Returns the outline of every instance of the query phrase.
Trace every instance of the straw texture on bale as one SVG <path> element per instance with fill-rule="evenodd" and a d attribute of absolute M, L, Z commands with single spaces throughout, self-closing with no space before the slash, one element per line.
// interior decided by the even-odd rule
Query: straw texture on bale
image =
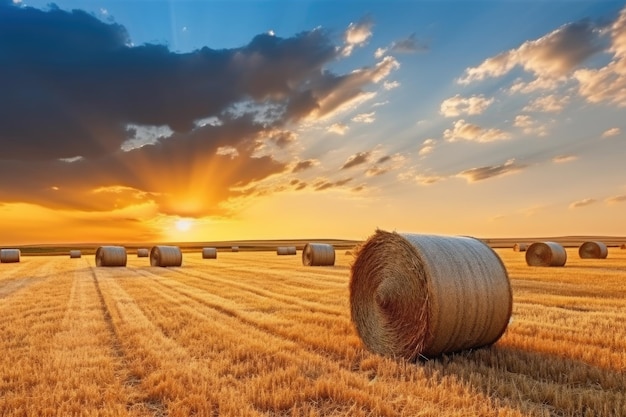
<path fill-rule="evenodd" d="M 140 248 L 138 249 L 137 250 L 137 257 L 148 257 L 149 255 L 149 249 L 145 248 Z"/>
<path fill-rule="evenodd" d="M 16 263 L 20 262 L 20 257 L 21 253 L 19 249 L 1 249 L 0 252 L 0 262 L 3 263 Z"/>
<path fill-rule="evenodd" d="M 121 246 L 100 246 L 96 251 L 95 256 L 96 266 L 101 267 L 111 267 L 126 266 L 127 262 L 127 253 L 125 248 Z"/>
<path fill-rule="evenodd" d="M 360 337 L 369 350 L 382 355 L 413 360 L 422 357 L 433 357 L 452 352 L 489 345 L 497 341 L 506 329 L 512 312 L 512 291 L 506 269 L 497 254 L 486 244 L 475 238 L 393 233 L 378 230 L 358 250 L 351 269 L 350 284 L 351 318 Z"/>
<path fill-rule="evenodd" d="M 202 249 L 202 258 L 205 259 L 216 259 L 217 257 L 217 249 L 212 247 L 207 247 Z"/>
<path fill-rule="evenodd" d="M 167 267 L 172 266 L 182 266 L 182 253 L 179 247 L 175 246 L 155 246 L 151 248 L 150 255 L 150 262 L 151 266 Z"/>
<path fill-rule="evenodd" d="M 277 255 L 296 255 L 297 253 L 296 247 L 294 246 L 290 246 L 286 247 L 278 247 L 277 250 Z"/>
<path fill-rule="evenodd" d="M 527 249 L 525 257 L 527 265 L 532 266 L 552 267 L 553 266 L 564 266 L 567 260 L 567 254 L 565 248 L 557 242 L 546 241 L 548 242 L 536 242 L 531 244 Z"/>
<path fill-rule="evenodd" d="M 595 241 L 589 241 L 583 243 L 579 248 L 579 254 L 580 258 L 587 259 L 604 259 L 608 256 L 608 251 L 607 247 L 603 242 Z"/>
<path fill-rule="evenodd" d="M 81 258 L 82 254 L 80 250 L 70 250 L 69 255 L 70 258 Z"/>
<path fill-rule="evenodd" d="M 527 249 L 528 245 L 525 243 L 516 243 L 515 245 L 514 243 L 513 250 L 516 252 L 525 252 Z"/>
<path fill-rule="evenodd" d="M 333 246 L 329 244 L 317 243 L 307 243 L 303 249 L 302 254 L 302 262 L 304 266 L 333 266 L 335 262 L 335 251 Z"/>
<path fill-rule="evenodd" d="M 231 249 L 232 252 L 239 252 L 239 247 L 237 246 L 232 246 Z"/>

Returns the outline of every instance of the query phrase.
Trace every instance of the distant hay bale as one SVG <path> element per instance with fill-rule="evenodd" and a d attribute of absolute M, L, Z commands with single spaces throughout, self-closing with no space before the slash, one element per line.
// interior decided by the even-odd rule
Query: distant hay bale
<path fill-rule="evenodd" d="M 231 248 L 231 252 L 239 252 L 239 246 L 232 246 Z"/>
<path fill-rule="evenodd" d="M 289 246 L 285 247 L 278 247 L 277 250 L 277 255 L 296 255 L 297 253 L 296 247 L 294 246 Z"/>
<path fill-rule="evenodd" d="M 335 262 L 335 251 L 333 246 L 329 244 L 317 243 L 307 243 L 302 252 L 302 261 L 304 266 L 333 266 Z"/>
<path fill-rule="evenodd" d="M 603 242 L 597 241 L 587 241 L 582 244 L 579 248 L 579 254 L 580 258 L 587 259 L 604 259 L 608 256 L 608 251 L 607 247 Z"/>
<path fill-rule="evenodd" d="M 137 250 L 137 257 L 148 257 L 149 255 L 149 249 L 145 248 L 140 248 L 138 249 Z"/>
<path fill-rule="evenodd" d="M 20 257 L 21 253 L 19 249 L 0 249 L 0 263 L 16 263 L 20 262 Z"/>
<path fill-rule="evenodd" d="M 347 256 L 353 255 L 352 251 L 348 250 L 345 252 L 345 255 L 349 255 Z"/>
<path fill-rule="evenodd" d="M 82 254 L 80 250 L 70 250 L 69 253 L 69 257 L 72 258 L 81 258 Z"/>
<path fill-rule="evenodd" d="M 626 249 L 626 244 L 623 244 L 619 247 L 622 249 Z"/>
<path fill-rule="evenodd" d="M 202 258 L 205 259 L 216 259 L 217 257 L 217 249 L 213 247 L 206 247 L 202 249 Z"/>
<path fill-rule="evenodd" d="M 125 248 L 121 246 L 101 246 L 97 248 L 95 255 L 96 266 L 101 267 L 111 267 L 126 266 L 127 262 L 127 253 Z"/>
<path fill-rule="evenodd" d="M 175 246 L 153 246 L 150 251 L 150 262 L 151 266 L 167 267 L 174 266 L 182 266 L 182 253 L 179 247 Z"/>
<path fill-rule="evenodd" d="M 525 252 L 527 249 L 528 245 L 525 243 L 516 243 L 515 245 L 514 243 L 513 250 L 516 252 Z"/>
<path fill-rule="evenodd" d="M 567 260 L 567 254 L 565 248 L 561 245 L 559 243 L 547 241 L 548 242 L 536 242 L 531 244 L 527 249 L 525 257 L 526 259 L 527 265 L 532 266 L 553 267 L 551 266 L 564 266 Z"/>
<path fill-rule="evenodd" d="M 512 311 L 512 291 L 506 269 L 497 254 L 485 243 L 470 237 L 453 237 L 377 231 L 357 251 L 355 261 L 351 268 L 350 285 L 351 318 L 359 335 L 368 349 L 378 354 L 415 360 L 420 357 L 434 357 L 442 354 L 489 345 L 496 342 L 506 330 Z"/>

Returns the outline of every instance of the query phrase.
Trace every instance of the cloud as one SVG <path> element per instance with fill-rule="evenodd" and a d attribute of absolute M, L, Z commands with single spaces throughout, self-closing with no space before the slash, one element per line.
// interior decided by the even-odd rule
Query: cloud
<path fill-rule="evenodd" d="M 602 135 L 603 138 L 611 137 L 619 135 L 621 133 L 621 129 L 616 127 L 615 128 L 611 128 L 603 132 Z"/>
<path fill-rule="evenodd" d="M 390 90 L 396 88 L 400 86 L 400 83 L 397 81 L 384 81 L 383 84 L 383 88 L 386 90 Z"/>
<path fill-rule="evenodd" d="M 375 120 L 375 112 L 371 112 L 369 113 L 362 113 L 357 115 L 352 118 L 352 121 L 360 123 L 364 123 L 369 124 L 374 122 Z"/>
<path fill-rule="evenodd" d="M 363 164 L 369 161 L 371 156 L 371 152 L 359 152 L 349 157 L 340 169 L 343 170 L 351 168 L 355 166 Z"/>
<path fill-rule="evenodd" d="M 555 95 L 547 95 L 536 99 L 523 108 L 523 111 L 530 112 L 558 112 L 562 111 L 564 107 L 568 104 L 569 100 L 569 96 L 559 97 Z"/>
<path fill-rule="evenodd" d="M 344 56 L 350 56 L 352 53 L 355 47 L 365 45 L 372 35 L 372 30 L 374 23 L 370 17 L 365 17 L 356 23 L 350 23 L 344 34 L 344 40 L 345 44 L 341 54 Z"/>
<path fill-rule="evenodd" d="M 503 164 L 499 165 L 479 167 L 470 169 L 460 172 L 457 176 L 465 178 L 470 183 L 476 182 L 512 173 L 518 172 L 527 167 L 527 165 L 516 163 L 514 159 L 510 159 Z"/>
<path fill-rule="evenodd" d="M 425 156 L 431 153 L 434 149 L 436 144 L 436 140 L 432 139 L 426 139 L 422 144 L 422 145 L 418 153 L 419 156 Z"/>
<path fill-rule="evenodd" d="M 443 134 L 443 137 L 450 142 L 454 142 L 460 140 L 474 141 L 475 142 L 484 143 L 510 139 L 510 134 L 497 128 L 485 129 L 473 124 L 467 122 L 463 119 L 455 121 L 452 129 L 446 129 Z"/>
<path fill-rule="evenodd" d="M 499 77 L 509 73 L 514 67 L 518 66 L 540 78 L 557 79 L 566 75 L 595 53 L 603 49 L 595 26 L 588 20 L 567 24 L 538 39 L 524 42 L 519 48 L 510 50 L 489 58 L 476 67 L 467 68 L 463 77 L 457 81 L 461 84 L 467 84 L 493 77 Z"/>
<path fill-rule="evenodd" d="M 587 198 L 585 199 L 584 199 L 573 202 L 569 205 L 569 209 L 574 209 L 583 207 L 591 205 L 596 203 L 598 201 L 592 198 Z"/>
<path fill-rule="evenodd" d="M 557 163 L 565 163 L 575 161 L 579 159 L 578 156 L 572 155 L 558 155 L 552 158 L 552 162 Z"/>
<path fill-rule="evenodd" d="M 381 48 L 377 48 L 375 52 L 375 57 L 380 58 L 388 52 L 401 53 L 414 53 L 419 51 L 423 51 L 428 49 L 427 45 L 417 41 L 415 32 L 407 38 L 392 42 L 389 47 Z"/>
<path fill-rule="evenodd" d="M 313 184 L 314 191 L 322 191 L 327 190 L 331 188 L 337 188 L 347 184 L 353 180 L 353 178 L 344 178 L 346 179 L 339 180 L 334 182 L 326 179 L 319 180 Z"/>
<path fill-rule="evenodd" d="M 3 74 L 0 78 L 0 176 L 16 179 L 0 188 L 0 203 L 26 203 L 56 210 L 107 211 L 137 204 L 152 205 L 158 213 L 191 217 L 228 214 L 228 207 L 236 207 L 235 200 L 246 198 L 263 181 L 275 175 L 307 168 L 312 159 L 294 164 L 277 159 L 272 148 L 286 148 L 298 139 L 291 127 L 301 121 L 318 120 L 376 96 L 368 87 L 381 83 L 400 65 L 392 56 L 341 74 L 326 69 L 340 56 L 341 49 L 333 43 L 330 32 L 318 28 L 285 38 L 264 33 L 253 37 L 245 46 L 229 49 L 201 48 L 188 53 L 175 53 L 163 45 L 152 44 L 134 45 L 126 28 L 112 20 L 103 21 L 81 10 L 67 11 L 52 6 L 48 11 L 0 0 L 0 65 Z M 347 39 L 357 45 L 359 31 L 366 42 L 368 24 L 353 26 Z"/>
<path fill-rule="evenodd" d="M 605 200 L 606 203 L 611 204 L 625 203 L 626 201 L 626 194 L 622 194 L 624 195 L 618 195 L 610 197 Z"/>
<path fill-rule="evenodd" d="M 540 136 L 547 136 L 547 127 L 541 124 L 528 115 L 517 115 L 514 120 L 513 126 L 521 128 L 524 133 L 529 135 L 532 134 Z"/>
<path fill-rule="evenodd" d="M 446 117 L 456 117 L 463 114 L 472 115 L 476 115 L 481 114 L 494 102 L 494 98 L 486 98 L 482 95 L 473 96 L 465 98 L 457 94 L 453 97 L 447 99 L 442 102 L 440 108 L 440 113 Z"/>
<path fill-rule="evenodd" d="M 388 172 L 389 172 L 389 168 L 384 168 L 377 165 L 375 165 L 365 171 L 365 175 L 369 177 L 373 177 L 382 175 Z"/>
<path fill-rule="evenodd" d="M 348 131 L 349 127 L 346 125 L 342 123 L 335 123 L 328 127 L 328 132 L 333 133 L 340 134 L 338 135 L 343 135 Z"/>
<path fill-rule="evenodd" d="M 294 167 L 292 168 L 291 172 L 294 173 L 306 170 L 311 168 L 319 164 L 319 161 L 315 159 L 309 159 L 301 161 L 300 161 L 296 163 Z"/>

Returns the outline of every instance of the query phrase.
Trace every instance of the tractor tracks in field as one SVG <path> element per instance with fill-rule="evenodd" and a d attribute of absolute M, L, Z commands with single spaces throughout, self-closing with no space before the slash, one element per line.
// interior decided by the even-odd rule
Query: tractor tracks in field
<path fill-rule="evenodd" d="M 122 375 L 122 385 L 127 392 L 127 396 L 130 400 L 126 405 L 127 410 L 131 412 L 138 410 L 147 410 L 151 416 L 159 417 L 167 415 L 166 407 L 162 402 L 151 399 L 141 399 L 147 396 L 140 390 L 141 378 L 134 374 L 128 367 L 128 358 L 122 345 L 121 341 L 121 337 L 115 325 L 108 305 L 103 294 L 96 270 L 93 265 L 89 265 L 89 269 L 97 294 L 102 315 L 105 322 L 111 343 L 112 351 L 119 364 L 118 374 Z"/>

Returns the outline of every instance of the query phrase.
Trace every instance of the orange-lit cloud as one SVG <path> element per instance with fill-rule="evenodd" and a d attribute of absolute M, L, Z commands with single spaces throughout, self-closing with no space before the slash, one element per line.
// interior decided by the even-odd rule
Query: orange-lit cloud
<path fill-rule="evenodd" d="M 446 117 L 456 117 L 464 114 L 469 115 L 476 115 L 481 114 L 494 102 L 494 98 L 487 98 L 483 95 L 479 95 L 468 97 L 462 97 L 458 94 L 453 97 L 447 99 L 442 102 L 440 108 L 440 113 Z"/>
<path fill-rule="evenodd" d="M 614 128 L 612 128 L 608 129 L 602 133 L 602 137 L 605 138 L 616 136 L 620 134 L 621 133 L 621 129 L 616 127 Z"/>
<path fill-rule="evenodd" d="M 572 202 L 569 206 L 570 209 L 575 209 L 588 206 L 596 203 L 597 201 L 596 199 L 590 198 L 586 198 L 584 199 Z"/>
<path fill-rule="evenodd" d="M 452 142 L 460 140 L 464 140 L 482 143 L 504 140 L 510 139 L 510 134 L 502 130 L 495 128 L 486 129 L 474 124 L 466 122 L 464 119 L 460 119 L 453 123 L 453 129 L 446 129 L 443 134 L 443 136 L 447 141 Z"/>
<path fill-rule="evenodd" d="M 527 167 L 528 165 L 516 163 L 514 159 L 511 159 L 500 165 L 486 166 L 474 168 L 462 171 L 457 176 L 464 178 L 471 183 L 505 175 L 518 172 Z"/>

